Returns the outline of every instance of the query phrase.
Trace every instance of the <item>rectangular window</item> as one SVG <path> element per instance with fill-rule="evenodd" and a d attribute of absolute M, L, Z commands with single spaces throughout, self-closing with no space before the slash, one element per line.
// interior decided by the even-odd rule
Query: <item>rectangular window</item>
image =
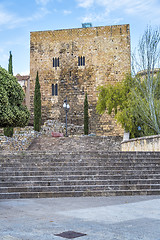
<path fill-rule="evenodd" d="M 55 84 L 55 96 L 58 96 L 58 84 Z"/>
<path fill-rule="evenodd" d="M 57 58 L 53 58 L 53 67 L 57 68 L 58 66 L 59 68 L 59 57 Z"/>
<path fill-rule="evenodd" d="M 78 66 L 85 66 L 85 57 L 83 56 L 84 57 L 80 56 L 82 57 L 78 57 Z"/>
<path fill-rule="evenodd" d="M 54 89 L 54 84 L 52 84 L 52 96 L 56 95 L 55 94 Z"/>
<path fill-rule="evenodd" d="M 85 57 L 83 57 L 83 66 L 85 66 Z"/>

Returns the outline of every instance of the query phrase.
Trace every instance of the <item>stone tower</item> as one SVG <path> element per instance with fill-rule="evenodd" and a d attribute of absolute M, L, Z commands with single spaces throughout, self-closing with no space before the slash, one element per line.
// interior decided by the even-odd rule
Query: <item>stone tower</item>
<path fill-rule="evenodd" d="M 130 72 L 130 30 L 129 25 L 117 25 L 115 26 L 111 26 L 93 27 L 61 30 L 32 32 L 30 38 L 30 108 L 33 118 L 33 102 L 36 74 L 38 70 L 41 88 L 42 104 L 42 120 L 44 121 L 48 119 L 55 119 L 65 122 L 65 115 L 63 107 L 63 103 L 67 95 L 67 97 L 70 107 L 68 115 L 68 122 L 77 125 L 83 125 L 83 104 L 86 91 L 88 93 L 89 113 L 89 124 L 90 132 L 95 133 L 98 135 L 121 135 L 123 132 L 120 126 L 118 126 L 113 118 L 106 113 L 102 117 L 96 113 L 96 103 L 98 98 L 97 93 L 97 87 L 101 85 L 114 84 L 122 80 L 125 74 Z"/>

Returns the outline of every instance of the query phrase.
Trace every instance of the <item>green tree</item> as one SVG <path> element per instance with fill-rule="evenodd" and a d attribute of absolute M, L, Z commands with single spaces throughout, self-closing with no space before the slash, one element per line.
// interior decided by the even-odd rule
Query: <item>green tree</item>
<path fill-rule="evenodd" d="M 160 67 L 160 29 L 156 28 L 149 27 L 145 31 L 139 42 L 137 54 L 133 56 L 132 70 L 136 80 L 137 85 L 140 90 L 141 94 L 138 94 L 138 92 L 135 92 L 135 96 L 139 101 L 138 110 L 145 125 L 152 129 L 153 132 L 160 134 L 160 101 L 157 95 L 157 89 L 159 93 L 158 87 L 160 79 L 160 73 L 155 74 L 155 70 Z M 142 80 L 136 72 L 141 72 L 145 73 L 143 76 L 143 85 Z"/>
<path fill-rule="evenodd" d="M 159 53 L 160 47 L 160 34 L 159 30 L 148 27 L 144 34 L 140 40 L 138 47 L 138 53 L 135 57 L 134 55 L 132 65 L 133 76 L 127 76 L 122 82 L 112 86 L 111 85 L 99 87 L 99 96 L 97 106 L 97 112 L 101 114 L 107 109 L 109 114 L 114 110 L 115 117 L 125 130 L 130 132 L 132 137 L 136 137 L 146 135 L 160 134 L 160 96 L 159 92 L 160 80 L 160 73 L 155 74 L 155 67 L 159 67 L 160 57 Z M 141 127 L 141 131 L 139 133 L 138 129 L 139 125 Z"/>
<path fill-rule="evenodd" d="M 34 100 L 34 130 L 36 131 L 40 131 L 41 125 L 41 98 L 40 85 L 39 83 L 38 70 L 37 73 L 35 85 Z"/>
<path fill-rule="evenodd" d="M 12 56 L 11 51 L 9 52 L 10 54 L 8 68 L 8 72 L 12 75 L 13 75 L 13 71 L 12 60 Z"/>
<path fill-rule="evenodd" d="M 10 74 L 4 69 L 0 67 L 0 127 L 24 127 L 28 122 L 30 115 L 29 111 L 28 111 L 27 107 L 22 104 L 24 99 L 24 94 L 23 90 L 20 85 L 17 81 L 16 77 L 15 77 Z"/>
<path fill-rule="evenodd" d="M 88 104 L 87 93 L 85 94 L 84 107 L 84 134 L 87 135 L 88 135 L 89 131 L 89 123 L 88 108 Z"/>
<path fill-rule="evenodd" d="M 13 135 L 14 129 L 13 127 L 8 127 L 4 128 L 4 135 L 10 137 L 14 136 Z M 13 74 L 12 59 L 12 55 L 10 50 L 9 62 L 8 67 L 8 71 L 12 76 Z"/>

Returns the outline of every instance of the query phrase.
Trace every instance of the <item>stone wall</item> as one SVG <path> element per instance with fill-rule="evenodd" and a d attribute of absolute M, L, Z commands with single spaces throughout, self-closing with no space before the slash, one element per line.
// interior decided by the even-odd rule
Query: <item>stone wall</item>
<path fill-rule="evenodd" d="M 56 120 L 47 120 L 44 124 L 41 129 L 41 133 L 48 136 L 51 136 L 51 133 L 54 132 L 63 133 L 64 137 L 66 133 L 66 127 L 65 123 L 62 123 Z M 72 124 L 68 124 L 67 127 L 67 131 L 69 136 L 78 135 L 82 135 L 84 132 L 83 124 L 82 126 L 80 126 Z"/>
<path fill-rule="evenodd" d="M 138 138 L 132 139 L 125 141 L 124 140 L 121 144 L 121 150 L 124 151 L 160 151 L 160 135 L 153 135 L 155 136 L 150 136 Z"/>
<path fill-rule="evenodd" d="M 33 127 L 26 127 L 24 128 L 14 128 L 14 133 L 12 139 L 11 137 L 7 137 L 3 135 L 0 136 L 0 151 L 13 152 L 20 151 L 24 151 L 29 147 L 33 140 L 41 134 L 42 133 L 35 132 L 33 129 Z"/>
<path fill-rule="evenodd" d="M 83 125 L 83 105 L 86 91 L 88 93 L 89 113 L 89 131 L 98 135 L 122 135 L 123 131 L 113 118 L 107 114 L 100 116 L 96 113 L 96 105 L 98 97 L 97 92 L 97 87 L 101 85 L 114 84 L 117 82 L 121 81 L 126 73 L 130 72 L 130 32 L 129 25 L 120 25 L 118 26 L 112 26 L 85 28 L 50 31 L 32 32 L 30 38 L 30 101 L 31 119 L 33 119 L 33 101 L 36 73 L 39 72 L 39 78 L 41 87 L 42 107 L 42 120 L 45 121 L 49 119 L 59 120 L 61 122 L 65 122 L 65 113 L 63 109 L 63 102 L 67 96 L 68 101 L 70 108 L 68 115 L 68 124 Z M 58 87 L 58 93 L 56 96 L 52 96 L 52 84 L 57 85 Z M 79 66 L 78 59 L 80 56 L 85 57 L 85 66 Z M 59 67 L 53 67 L 53 58 L 59 59 Z"/>

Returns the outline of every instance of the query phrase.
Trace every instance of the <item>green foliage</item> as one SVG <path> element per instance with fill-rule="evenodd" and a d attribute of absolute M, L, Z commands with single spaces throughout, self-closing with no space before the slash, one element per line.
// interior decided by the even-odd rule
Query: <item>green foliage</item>
<path fill-rule="evenodd" d="M 0 127 L 23 127 L 27 124 L 30 115 L 28 110 L 26 106 L 23 106 L 24 93 L 23 90 L 15 77 L 10 74 L 4 69 L 0 67 Z"/>
<path fill-rule="evenodd" d="M 36 131 L 40 131 L 41 125 L 41 98 L 40 85 L 39 83 L 38 70 L 37 73 L 35 85 L 34 100 L 34 130 Z"/>
<path fill-rule="evenodd" d="M 13 128 L 11 127 L 8 127 L 4 128 L 4 135 L 8 137 L 12 137 L 13 135 Z"/>
<path fill-rule="evenodd" d="M 13 71 L 12 62 L 12 55 L 10 50 L 10 54 L 8 68 L 8 72 L 12 75 L 13 75 Z"/>
<path fill-rule="evenodd" d="M 13 135 L 13 131 L 14 133 L 13 127 L 6 127 L 8 128 L 4 128 L 4 135 L 8 137 L 12 137 Z M 12 55 L 10 50 L 10 54 L 8 67 L 8 71 L 12 76 L 13 74 L 12 59 Z"/>
<path fill-rule="evenodd" d="M 89 131 L 89 123 L 88 108 L 88 104 L 87 93 L 85 94 L 84 107 L 84 134 L 87 135 L 88 135 Z"/>
<path fill-rule="evenodd" d="M 107 108 L 108 113 L 110 114 L 114 111 L 116 121 L 121 124 L 123 128 L 131 133 L 131 138 L 136 137 L 147 135 L 151 135 L 156 134 L 156 131 L 146 121 L 145 116 L 143 116 L 143 111 L 144 109 L 144 114 L 148 116 L 149 121 L 150 113 L 149 108 L 145 96 L 145 80 L 141 81 L 134 78 L 129 75 L 127 75 L 125 79 L 120 83 L 115 84 L 117 85 L 107 85 L 106 87 L 102 86 L 98 88 L 99 94 L 97 105 L 97 111 L 99 114 L 103 114 Z M 155 90 L 157 93 L 157 97 L 155 100 L 155 105 L 157 105 L 156 109 L 160 111 L 160 107 L 159 92 L 157 87 Z M 142 130 L 138 131 L 138 126 L 140 126 Z M 143 110 L 139 107 L 143 105 Z M 160 80 L 158 85 L 159 87 Z"/>

